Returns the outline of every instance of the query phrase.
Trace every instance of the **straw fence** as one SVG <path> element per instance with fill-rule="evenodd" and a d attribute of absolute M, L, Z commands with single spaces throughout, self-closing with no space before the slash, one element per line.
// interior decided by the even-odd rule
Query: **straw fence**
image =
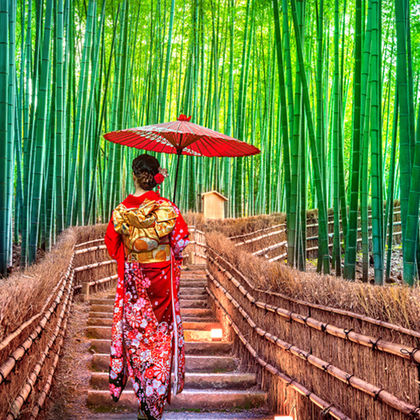
<path fill-rule="evenodd" d="M 66 331 L 68 317 L 75 294 L 83 292 L 88 295 L 89 289 L 111 284 L 116 278 L 115 262 L 110 260 L 103 243 L 105 224 L 89 227 L 77 227 L 69 228 L 61 234 L 54 249 L 39 263 L 0 282 L 0 418 L 9 420 L 20 418 L 35 418 L 39 416 L 49 394 Z"/>
<path fill-rule="evenodd" d="M 388 322 L 386 315 L 387 299 L 383 297 L 381 317 L 375 319 L 365 314 L 350 311 L 345 296 L 343 309 L 298 299 L 270 289 L 264 281 L 274 272 L 288 278 L 292 274 L 302 276 L 301 289 L 309 289 L 309 273 L 301 273 L 277 263 L 269 265 L 277 269 L 268 273 L 263 273 L 264 261 L 236 248 L 231 241 L 221 235 L 206 235 L 207 244 L 202 240 L 198 252 L 207 257 L 208 292 L 213 306 L 224 326 L 230 330 L 234 340 L 234 349 L 241 361 L 242 367 L 257 373 L 259 383 L 268 393 L 269 404 L 276 413 L 307 419 L 328 416 L 339 419 L 389 419 L 420 418 L 420 332 Z M 419 326 L 419 292 L 398 286 L 401 294 L 406 293 L 414 300 L 412 308 L 408 304 L 402 307 L 409 325 Z M 370 307 L 374 286 L 358 283 L 357 287 L 364 288 Z M 359 297 L 350 284 L 336 278 L 332 284 L 345 283 L 350 287 L 349 298 L 357 301 Z M 328 289 L 320 287 L 319 294 L 314 300 L 328 299 Z M 376 288 L 392 298 L 395 288 Z M 293 286 L 298 288 L 300 279 L 296 278 Z M 315 279 L 322 283 L 322 275 Z M 329 283 L 331 279 L 325 277 L 325 282 Z M 254 266 L 255 272 L 248 268 Z"/>
<path fill-rule="evenodd" d="M 234 242 L 236 246 L 242 247 L 254 255 L 262 256 L 270 262 L 281 261 L 287 258 L 287 236 L 286 223 L 274 224 L 253 231 L 236 235 L 226 235 Z M 318 223 L 314 219 L 314 215 L 310 213 L 308 216 L 308 223 L 306 227 L 306 252 L 307 258 L 316 258 L 318 253 Z M 400 208 L 395 206 L 393 214 L 393 243 L 401 243 L 401 231 Z M 334 220 L 329 216 L 328 228 L 329 234 L 329 247 L 333 248 Z M 361 229 L 359 226 L 358 233 L 358 248 L 361 249 L 362 240 Z M 371 234 L 371 226 L 369 226 L 369 236 Z M 369 221 L 372 216 L 369 213 Z M 371 241 L 371 235 L 368 241 Z"/>
<path fill-rule="evenodd" d="M 292 414 L 296 418 L 317 418 L 322 415 L 338 418 L 377 418 L 396 419 L 420 417 L 419 399 L 420 327 L 419 290 L 400 287 L 376 287 L 365 284 L 347 283 L 335 278 L 298 272 L 278 263 L 267 265 L 265 260 L 252 255 L 221 234 L 206 234 L 196 226 L 190 226 L 191 241 L 184 254 L 190 263 L 207 265 L 209 301 L 228 332 L 234 339 L 234 348 L 245 368 L 257 372 L 258 382 L 268 393 L 271 409 L 282 414 Z M 45 404 L 59 359 L 72 301 L 76 293 L 88 300 L 90 291 L 115 284 L 117 266 L 109 257 L 103 242 L 105 225 L 69 228 L 61 235 L 57 244 L 42 262 L 0 283 L 0 419 L 36 418 Z M 273 232 L 279 227 L 271 226 Z M 254 238 L 262 233 L 255 232 Z"/>

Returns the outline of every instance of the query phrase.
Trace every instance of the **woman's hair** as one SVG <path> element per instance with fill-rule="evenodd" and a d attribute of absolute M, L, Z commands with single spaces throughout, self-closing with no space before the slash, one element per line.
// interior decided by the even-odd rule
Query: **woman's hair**
<path fill-rule="evenodd" d="M 142 189 L 147 190 L 152 190 L 157 184 L 154 177 L 159 171 L 160 164 L 158 160 L 154 157 L 150 155 L 146 154 L 142 154 L 135 158 L 132 163 L 132 169 L 135 176 L 138 184 Z"/>

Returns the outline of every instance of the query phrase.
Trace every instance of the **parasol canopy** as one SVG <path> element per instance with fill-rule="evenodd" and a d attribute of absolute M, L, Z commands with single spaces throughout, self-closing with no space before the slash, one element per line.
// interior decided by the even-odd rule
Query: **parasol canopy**
<path fill-rule="evenodd" d="M 176 185 L 177 181 L 180 155 L 202 156 L 209 157 L 240 157 L 258 154 L 260 150 L 254 146 L 226 135 L 190 122 L 191 117 L 181 114 L 176 121 L 159 124 L 148 125 L 142 127 L 126 129 L 105 133 L 104 138 L 115 143 L 149 151 L 160 153 L 177 154 L 178 158 L 175 181 L 174 198 L 175 200 Z"/>

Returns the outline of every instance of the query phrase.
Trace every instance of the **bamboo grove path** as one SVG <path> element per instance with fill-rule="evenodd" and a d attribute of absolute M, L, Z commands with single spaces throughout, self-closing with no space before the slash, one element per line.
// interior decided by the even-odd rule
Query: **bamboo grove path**
<path fill-rule="evenodd" d="M 183 392 L 174 397 L 167 409 L 176 413 L 168 414 L 163 418 L 205 418 L 209 419 L 230 418 L 267 418 L 266 400 L 267 396 L 265 392 L 258 389 L 255 373 L 241 371 L 238 358 L 232 355 L 232 343 L 225 335 L 221 341 L 212 341 L 210 334 L 211 328 L 222 328 L 208 304 L 208 295 L 205 288 L 207 282 L 204 267 L 191 266 L 182 272 L 180 288 L 180 300 L 186 346 L 186 369 L 185 388 Z M 87 331 L 87 335 L 91 340 L 91 349 L 93 353 L 91 377 L 87 400 L 88 406 L 94 411 L 130 410 L 134 414 L 138 404 L 130 382 L 116 405 L 110 398 L 108 387 L 108 375 L 110 342 L 113 306 L 115 296 L 111 293 L 104 298 L 94 298 L 90 300 L 90 311 Z M 196 414 L 206 410 L 211 412 Z M 108 414 L 102 416 L 108 419 Z"/>
<path fill-rule="evenodd" d="M 256 373 L 249 370 L 249 365 L 245 369 L 233 352 L 232 337 L 216 318 L 214 311 L 209 303 L 209 295 L 206 289 L 207 282 L 205 265 L 187 265 L 182 272 L 180 287 L 180 301 L 186 345 L 186 370 L 185 387 L 183 392 L 172 398 L 171 404 L 166 406 L 164 419 L 237 419 L 271 419 L 270 411 L 267 405 L 267 393 L 258 387 Z M 89 307 L 87 322 L 82 333 L 89 342 L 84 351 L 89 353 L 85 358 L 89 359 L 88 372 L 80 372 L 81 376 L 89 377 L 86 401 L 86 406 L 80 413 L 67 411 L 66 415 L 75 418 L 108 419 L 135 419 L 138 404 L 130 379 L 118 403 L 114 403 L 110 397 L 108 386 L 108 373 L 110 354 L 110 342 L 116 274 L 97 279 L 98 268 L 109 266 L 111 261 L 103 261 L 75 267 L 77 289 L 81 292 Z M 79 256 L 104 250 L 103 240 L 99 239 L 78 246 L 76 252 Z M 211 329 L 223 329 L 223 336 L 216 340 L 211 338 Z M 100 287 L 100 293 L 91 293 Z M 83 282 L 82 277 L 91 279 Z"/>
<path fill-rule="evenodd" d="M 420 418 L 420 332 L 346 310 L 303 301 L 278 292 L 258 288 L 248 272 L 240 270 L 240 261 L 235 259 L 236 249 L 251 248 L 246 250 L 248 262 L 266 270 L 269 258 L 257 250 L 268 248 L 262 237 L 281 242 L 277 227 L 254 232 L 254 237 L 226 238 L 228 252 L 197 228 L 190 225 L 191 241 L 186 250 L 185 268 L 182 273 L 180 290 L 181 306 L 186 343 L 186 383 L 184 391 L 175 397 L 165 411 L 164 419 L 252 419 L 272 419 L 275 413 L 286 415 L 292 414 L 294 419 L 334 418 L 343 420 L 357 418 L 390 419 Z M 109 394 L 107 382 L 113 302 L 117 276 L 115 260 L 110 260 L 103 239 L 103 225 L 79 227 L 70 232 L 76 240 L 69 247 L 69 259 L 58 283 L 39 314 L 26 326 L 28 337 L 0 365 L 0 381 L 8 403 L 7 419 L 35 418 L 45 414 L 47 419 L 135 419 L 137 402 L 130 383 L 118 403 L 114 403 Z M 75 403 L 66 408 L 66 400 L 59 397 L 73 392 L 84 395 Z M 222 328 L 223 336 L 220 341 L 212 340 L 210 332 L 213 328 Z M 69 342 L 79 342 L 79 346 L 72 350 Z M 62 376 L 72 376 L 67 384 L 61 380 Z M 283 255 L 283 249 L 277 249 L 278 256 Z"/>
<path fill-rule="evenodd" d="M 356 418 L 365 411 L 372 418 L 420 418 L 420 333 L 354 313 L 296 300 L 280 294 L 257 289 L 238 271 L 234 260 L 228 260 L 217 250 L 206 244 L 205 233 L 191 226 L 192 239 L 187 260 L 193 263 L 182 274 L 180 294 L 186 341 L 187 367 L 186 390 L 175 398 L 166 416 L 177 418 L 274 418 L 269 408 L 277 407 L 277 412 L 293 413 L 295 418 L 316 418 L 320 415 L 340 419 Z M 100 299 L 92 297 L 87 333 L 90 338 L 93 354 L 91 380 L 87 400 L 90 407 L 97 411 L 103 411 L 112 407 L 107 388 L 107 371 L 112 302 L 112 293 Z M 235 247 L 247 248 L 252 244 L 252 254 L 267 259 L 265 238 L 280 244 L 279 227 L 273 226 L 264 230 L 254 232 L 253 237 L 231 237 Z M 122 409 L 135 409 L 136 401 L 133 392 L 128 389 L 119 404 Z M 224 332 L 222 342 L 212 342 L 209 333 L 211 328 L 221 327 Z M 111 276 L 86 283 L 96 288 L 96 283 L 107 283 Z M 279 247 L 273 260 L 281 259 L 285 252 Z M 89 295 L 89 286 L 79 286 L 85 289 L 85 294 Z"/>

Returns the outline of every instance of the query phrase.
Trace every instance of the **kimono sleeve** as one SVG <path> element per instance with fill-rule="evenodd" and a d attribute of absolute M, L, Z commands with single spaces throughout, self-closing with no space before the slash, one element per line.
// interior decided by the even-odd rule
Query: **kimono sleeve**
<path fill-rule="evenodd" d="M 114 209 L 111 220 L 113 220 L 114 228 L 115 231 L 119 234 L 124 234 L 128 235 L 129 233 L 129 225 L 127 220 L 125 216 L 126 211 L 127 211 L 124 205 L 120 204 Z"/>
<path fill-rule="evenodd" d="M 124 277 L 124 249 L 121 236 L 115 229 L 114 224 L 113 215 L 108 224 L 104 240 L 109 254 L 111 258 L 115 259 L 117 261 L 118 273 L 119 277 L 123 279 Z"/>
<path fill-rule="evenodd" d="M 182 252 L 189 243 L 189 235 L 188 226 L 178 209 L 175 207 L 177 215 L 176 223 L 172 232 L 171 231 L 170 240 L 171 248 L 173 249 L 174 255 L 177 260 L 182 260 Z"/>

